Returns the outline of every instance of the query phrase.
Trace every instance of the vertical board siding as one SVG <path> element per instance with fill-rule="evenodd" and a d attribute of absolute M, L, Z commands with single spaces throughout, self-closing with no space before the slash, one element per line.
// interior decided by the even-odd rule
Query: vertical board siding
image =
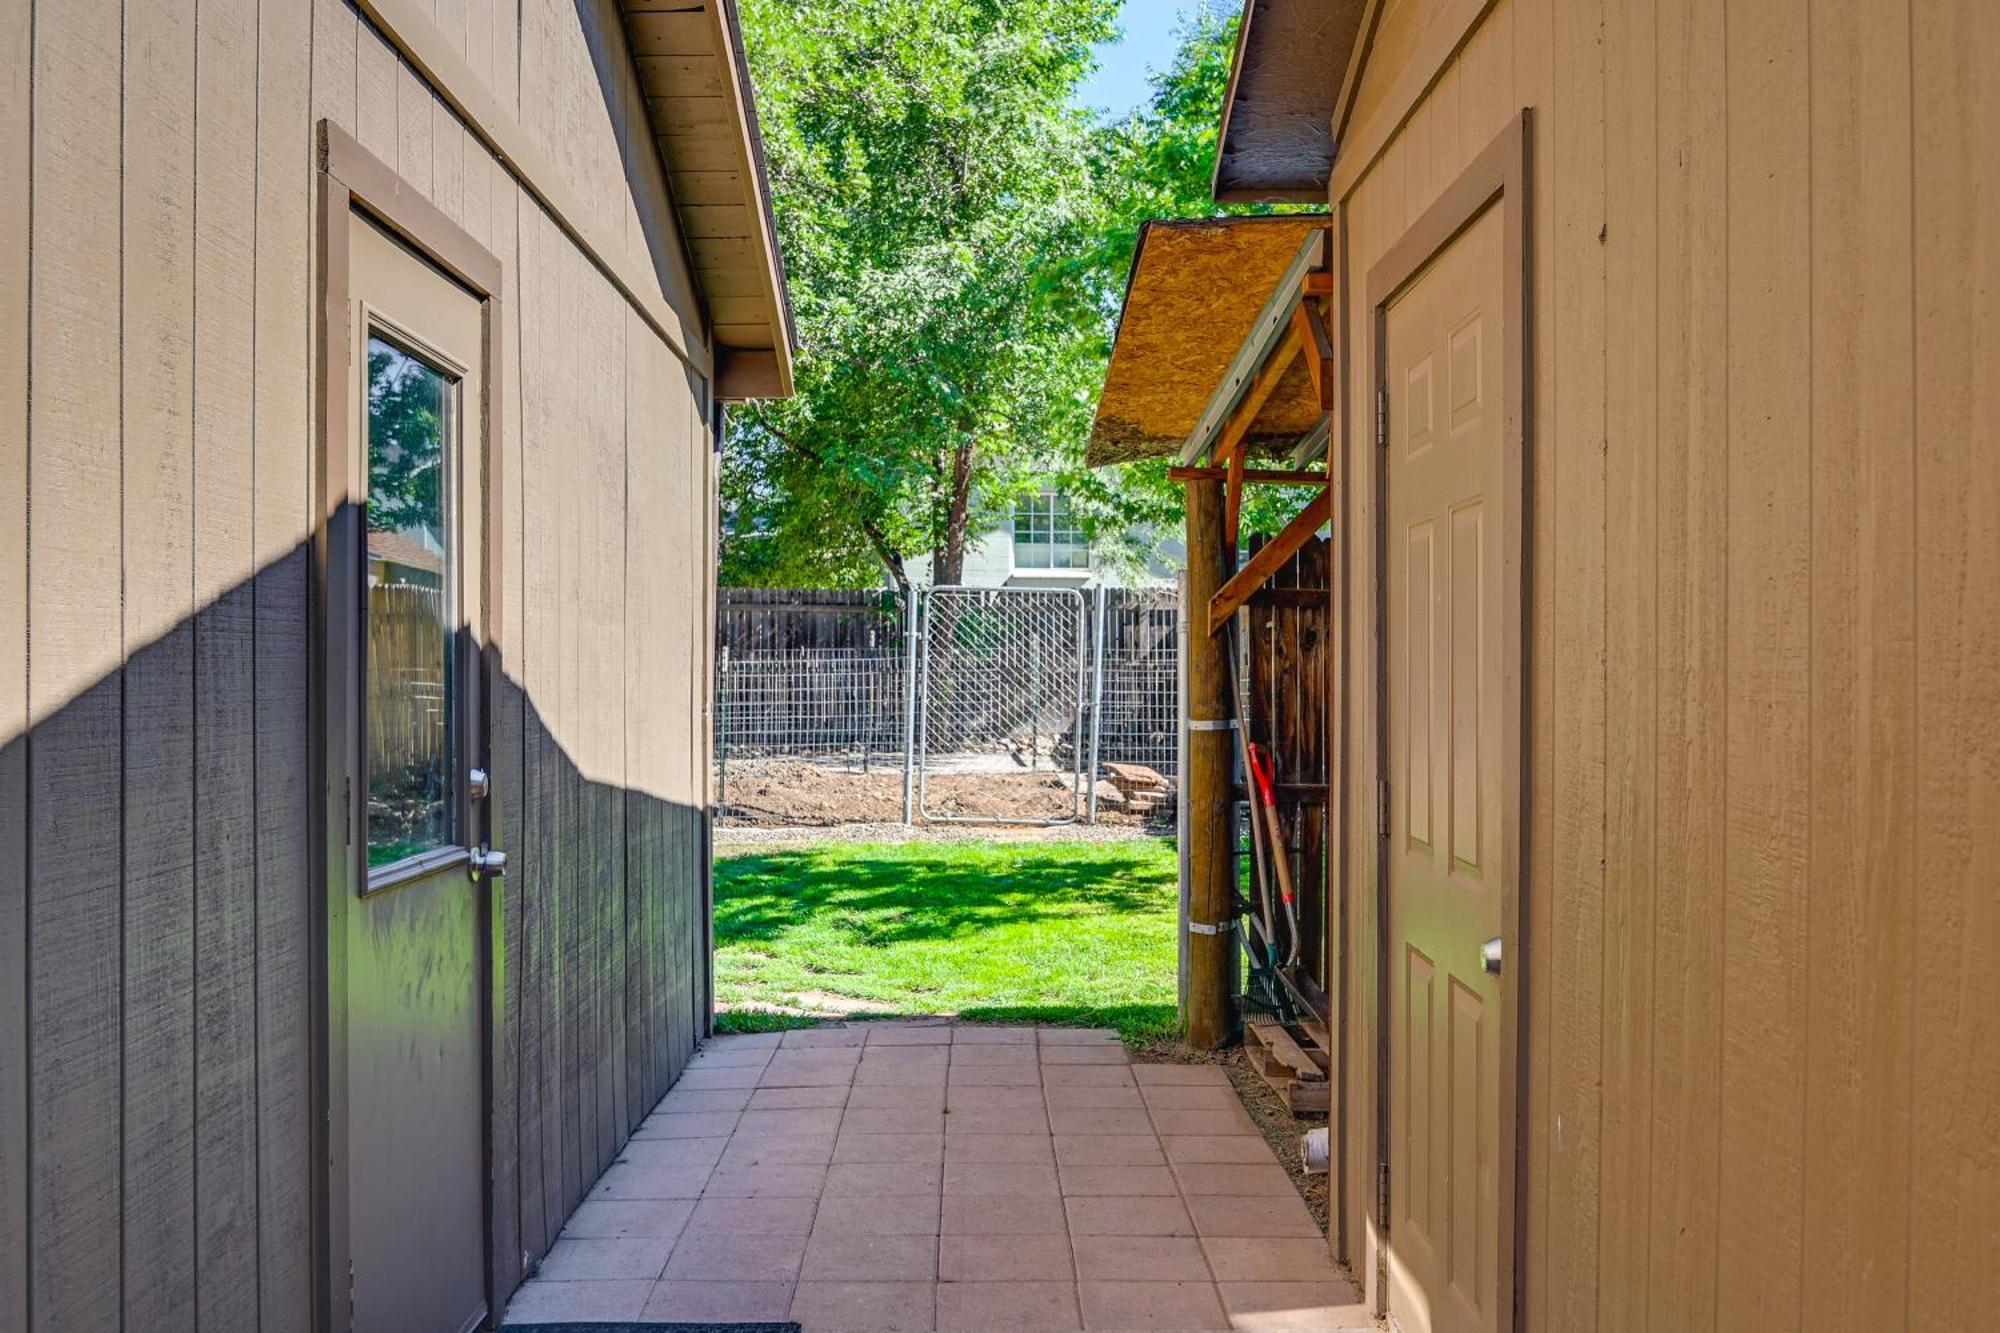
<path fill-rule="evenodd" d="M 119 314 L 122 241 L 117 210 L 105 206 L 120 190 L 121 32 L 118 12 L 91 6 L 42 6 L 35 16 L 33 54 L 32 266 L 30 295 L 28 609 L 30 709 L 27 934 L 29 940 L 28 1279 L 31 1324 L 47 1328 L 117 1327 L 122 1296 L 106 1251 L 121 1231 L 121 930 L 119 894 L 105 889 L 121 862 L 123 690 L 116 669 L 121 640 L 122 535 L 110 496 L 120 495 Z"/>
<path fill-rule="evenodd" d="M 1622 1057 L 1606 1061 L 1602 1084 L 1598 1327 L 1625 1328 L 1643 1323 L 1650 1246 L 1651 1042 L 1657 799 L 1658 641 L 1656 508 L 1658 328 L 1652 302 L 1658 290 L 1655 29 L 1654 0 L 1608 0 L 1605 16 L 1605 531 L 1623 536 L 1605 542 L 1605 836 L 1602 1049 Z"/>
<path fill-rule="evenodd" d="M 1717 1109 L 1721 1008 L 1716 979 L 1724 946 L 1722 896 L 1726 860 L 1722 835 L 1727 788 L 1723 775 L 1727 447 L 1727 298 L 1725 104 L 1721 91 L 1723 0 L 1658 0 L 1659 184 L 1658 240 L 1659 480 L 1656 494 L 1659 720 L 1657 842 L 1649 1247 L 1644 1328 L 1714 1330 L 1718 1178 Z"/>
<path fill-rule="evenodd" d="M 1991 368 L 2000 352 L 2000 157 L 2000 11 L 1978 3 L 1853 5 L 1827 0 L 1500 0 L 1421 97 L 1397 92 L 1445 4 L 1389 6 L 1345 141 L 1383 146 L 1339 199 L 1348 273 L 1350 560 L 1346 573 L 1348 821 L 1372 828 L 1375 726 L 1370 328 L 1360 285 L 1372 265 L 1516 107 L 1534 107 L 1531 650 L 1526 1102 L 1523 1109 L 1524 1328 L 1630 1330 L 1980 1328 L 2000 1298 L 2000 1042 L 1994 1026 L 2000 914 L 1985 870 L 2000 852 L 2000 470 L 1988 445 L 2000 432 Z M 1346 849 L 1349 902 L 1347 1226 L 1371 1226 L 1377 1100 L 1373 837 Z"/>
<path fill-rule="evenodd" d="M 0 1326 L 23 1329 L 28 1324 L 29 1219 L 28 1204 L 28 752 L 28 406 L 30 250 L 29 191 L 15 188 L 0 199 Z M 29 0 L 0 0 L 0 179 L 31 182 L 31 79 L 34 62 Z"/>
<path fill-rule="evenodd" d="M 1806 812 L 1809 795 L 1808 705 L 1811 511 L 1809 152 L 1804 4 L 1731 5 L 1727 40 L 1729 309 L 1728 636 L 1725 952 L 1721 978 L 1722 1027 L 1718 1319 L 1722 1327 L 1797 1328 L 1802 1260 L 1800 1205 L 1803 1175 Z"/>
<path fill-rule="evenodd" d="M 196 1308 L 201 1321 L 224 1327 L 251 1327 L 258 1319 L 256 888 L 255 661 L 253 508 L 255 211 L 258 45 L 256 0 L 202 0 L 196 26 L 194 318 L 194 758 L 195 939 L 194 952 Z"/>
<path fill-rule="evenodd" d="M 123 1075 L 126 1087 L 150 1090 L 123 1106 L 123 1318 L 132 1327 L 185 1327 L 195 1323 L 195 1150 L 193 968 L 194 885 L 193 628 L 182 618 L 193 601 L 193 428 L 195 0 L 136 9 L 126 17 L 123 321 L 126 342 L 122 406 L 126 420 L 148 424 L 124 434 L 124 539 L 148 555 L 128 564 L 125 606 L 125 747 Z"/>
<path fill-rule="evenodd" d="M 1541 444 L 1541 493 L 1554 511 L 1550 663 L 1556 683 L 1550 705 L 1553 749 L 1538 757 L 1550 767 L 1553 840 L 1543 851 L 1538 887 L 1550 895 L 1550 931 L 1536 946 L 1549 971 L 1548 1022 L 1550 1134 L 1538 1147 L 1548 1157 L 1548 1210 L 1539 1239 L 1547 1248 L 1545 1328 L 1557 1333 L 1596 1327 L 1601 1206 L 1601 1088 L 1606 839 L 1606 568 L 1606 264 L 1604 4 L 1612 0 L 1558 0 L 1554 20 L 1551 180 L 1540 198 L 1558 257 L 1551 306 L 1536 333 L 1555 366 Z"/>
<path fill-rule="evenodd" d="M 1991 445 L 2000 437 L 2000 393 L 1992 369 L 2000 360 L 2000 176 L 1992 146 L 2000 132 L 2000 13 L 1982 0 L 1934 3 L 1913 4 L 1915 291 L 1915 558 L 1917 745 L 1914 1014 L 1910 1179 L 1910 1327 L 1968 1330 L 1990 1320 L 2000 1294 L 2000 1033 L 1992 1018 L 2000 999 L 2000 901 L 1991 870 L 2000 859 L 2000 589 L 2000 474 Z"/>
<path fill-rule="evenodd" d="M 1805 1282 L 1802 1295 L 1802 1326 L 1834 1333 L 1901 1327 L 1908 1321 L 1910 1199 L 1904 1184 L 1911 1143 L 1912 916 L 1905 897 L 1916 881 L 1915 618 L 1909 563 L 1915 521 L 1912 344 L 1911 86 L 1909 6 L 1898 2 L 1854 7 L 1816 1 L 1811 8 L 1812 536 L 1810 891 L 1803 1266 L 1806 1273 L 1851 1271 L 1851 1284 Z"/>
<path fill-rule="evenodd" d="M 310 643 L 297 629 L 312 616 L 308 590 L 312 492 L 310 416 L 300 406 L 311 401 L 310 297 L 307 273 L 314 179 L 311 91 L 312 0 L 260 0 L 258 19 L 254 436 L 256 899 L 258 1230 L 259 1317 L 262 1328 L 301 1327 L 311 1319 L 311 1163 L 297 1147 L 311 1139 L 310 879 L 306 839 L 299 834 L 315 817 L 307 783 L 290 781 L 308 750 Z"/>
<path fill-rule="evenodd" d="M 173 0 L 101 9 L 0 0 L 0 170 L 20 183 L 0 209 L 0 1329 L 307 1328 L 314 1317 L 310 819 L 310 546 L 314 508 L 317 123 L 345 127 L 503 263 L 496 422 L 504 488 L 496 568 L 501 685 L 493 702 L 497 842 L 515 855 L 492 904 L 495 1035 L 493 1297 L 503 1301 L 691 1054 L 702 971 L 699 711 L 708 682 L 692 669 L 712 555 L 701 532 L 709 449 L 681 362 L 388 44 L 342 0 Z M 669 216 L 658 171 L 627 176 L 628 128 L 644 123 L 617 26 L 556 3 L 535 9 L 537 104 L 553 154 L 610 219 Z M 507 106 L 518 106 L 522 45 L 515 4 L 442 0 L 438 20 Z"/>

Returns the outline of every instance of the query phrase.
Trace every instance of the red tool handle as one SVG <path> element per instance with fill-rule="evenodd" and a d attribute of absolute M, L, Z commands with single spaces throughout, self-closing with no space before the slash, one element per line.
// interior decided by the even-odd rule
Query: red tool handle
<path fill-rule="evenodd" d="M 1253 742 L 1246 750 L 1252 778 L 1262 805 L 1271 813 L 1266 824 L 1273 846 L 1281 900 L 1289 907 L 1295 900 L 1287 853 L 1276 817 L 1274 766 L 1267 749 Z"/>
<path fill-rule="evenodd" d="M 1274 809 L 1276 804 L 1274 786 L 1274 768 L 1267 751 L 1259 744 L 1253 743 L 1248 746 L 1248 761 L 1252 778 L 1262 804 L 1268 809 Z"/>

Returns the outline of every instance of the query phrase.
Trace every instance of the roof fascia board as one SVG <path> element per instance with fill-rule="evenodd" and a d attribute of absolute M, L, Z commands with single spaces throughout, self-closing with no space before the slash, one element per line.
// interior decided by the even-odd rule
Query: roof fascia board
<path fill-rule="evenodd" d="M 1180 465 L 1191 465 L 1209 450 L 1259 370 L 1291 326 L 1291 313 L 1303 296 L 1306 274 L 1325 263 L 1328 229 L 1315 226 L 1304 241 L 1210 397 L 1204 411 L 1177 454 Z"/>

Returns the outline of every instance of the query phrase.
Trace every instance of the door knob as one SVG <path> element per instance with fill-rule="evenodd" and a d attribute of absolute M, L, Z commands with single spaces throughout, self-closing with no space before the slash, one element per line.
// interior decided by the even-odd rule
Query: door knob
<path fill-rule="evenodd" d="M 483 844 L 472 851 L 470 859 L 470 876 L 476 882 L 483 877 L 500 878 L 506 874 L 507 854 L 503 851 L 494 851 Z"/>
<path fill-rule="evenodd" d="M 1503 944 L 1500 938 L 1496 937 L 1486 941 L 1480 948 L 1480 962 L 1481 970 L 1488 975 L 1497 976 L 1502 975 L 1503 965 Z"/>
<path fill-rule="evenodd" d="M 468 793 L 472 800 L 484 800 L 490 793 L 490 781 L 488 772 L 484 768 L 473 767 L 468 774 Z"/>

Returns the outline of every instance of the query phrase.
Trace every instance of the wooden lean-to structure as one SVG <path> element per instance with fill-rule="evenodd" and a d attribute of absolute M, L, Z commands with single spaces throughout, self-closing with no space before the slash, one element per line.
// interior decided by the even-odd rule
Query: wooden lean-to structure
<path fill-rule="evenodd" d="M 1187 492 L 1187 844 L 1188 896 L 1185 929 L 1188 1039 L 1205 1048 L 1248 1034 L 1261 1067 L 1300 1109 L 1323 1110 L 1330 1050 L 1327 958 L 1319 949 L 1295 949 L 1285 912 L 1251 921 L 1246 953 L 1256 962 L 1275 941 L 1285 946 L 1268 966 L 1292 1031 L 1269 1012 L 1245 1026 L 1237 1007 L 1239 935 L 1248 919 L 1238 911 L 1239 806 L 1254 799 L 1241 741 L 1259 745 L 1284 769 L 1273 814 L 1249 810 L 1258 874 L 1296 884 L 1314 945 L 1324 938 L 1326 692 L 1317 688 L 1279 708 L 1269 668 L 1280 643 L 1298 660 L 1302 619 L 1316 616 L 1313 643 L 1324 629 L 1325 529 L 1332 505 L 1326 446 L 1338 390 L 1327 300 L 1333 288 L 1326 217 L 1302 215 L 1149 224 L 1141 234 L 1120 329 L 1089 452 L 1093 465 L 1164 455 Z M 1304 499 L 1283 530 L 1245 551 L 1240 530 L 1249 487 L 1284 487 Z M 1281 710 L 1284 736 L 1273 734 Z"/>

